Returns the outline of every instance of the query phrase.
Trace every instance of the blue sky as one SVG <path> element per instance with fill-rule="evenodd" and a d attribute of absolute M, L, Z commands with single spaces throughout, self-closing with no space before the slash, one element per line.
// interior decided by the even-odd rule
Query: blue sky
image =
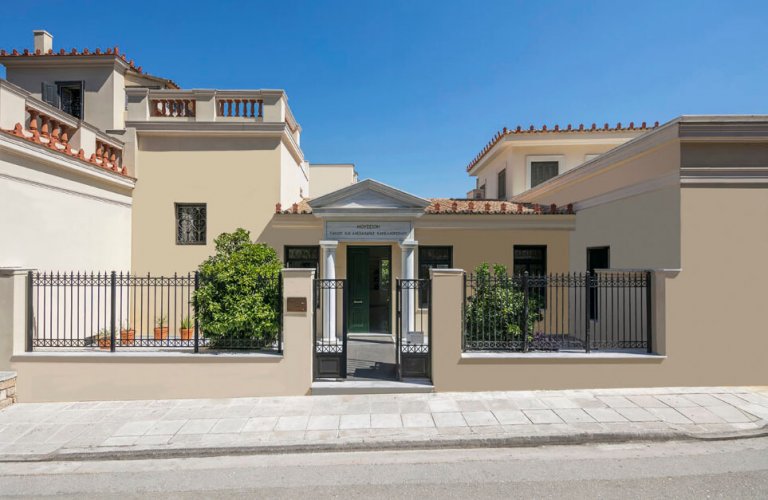
<path fill-rule="evenodd" d="M 768 113 L 768 2 L 721 1 L 608 2 L 418 1 L 400 1 L 146 2 L 134 0 L 109 6 L 110 2 L 39 1 L 7 5 L 0 20 L 0 47 L 7 49 L 32 47 L 32 29 L 44 28 L 53 34 L 55 48 L 118 46 L 149 73 L 171 78 L 185 88 L 285 88 L 295 115 L 303 128 L 302 146 L 310 162 L 354 162 L 362 178 L 374 178 L 423 196 L 462 196 L 473 184 L 463 168 L 496 131 L 505 126 L 580 123 L 665 121 L 683 113 Z"/>

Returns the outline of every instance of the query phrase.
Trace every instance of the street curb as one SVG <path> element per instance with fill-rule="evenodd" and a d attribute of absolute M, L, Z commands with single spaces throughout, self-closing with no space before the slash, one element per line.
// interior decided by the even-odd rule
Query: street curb
<path fill-rule="evenodd" d="M 764 423 L 761 427 L 750 430 L 727 433 L 717 433 L 697 434 L 679 431 L 577 433 L 521 436 L 455 437 L 431 437 L 427 439 L 405 439 L 393 441 L 369 440 L 338 442 L 324 442 L 276 445 L 197 447 L 152 449 L 135 449 L 92 451 L 56 451 L 48 454 L 26 455 L 0 455 L 0 463 L 23 462 L 126 460 L 185 458 L 198 458 L 226 456 L 314 453 L 413 450 L 464 449 L 477 448 L 509 448 L 593 444 L 609 444 L 635 442 L 706 441 L 735 440 L 768 437 L 768 423 Z"/>

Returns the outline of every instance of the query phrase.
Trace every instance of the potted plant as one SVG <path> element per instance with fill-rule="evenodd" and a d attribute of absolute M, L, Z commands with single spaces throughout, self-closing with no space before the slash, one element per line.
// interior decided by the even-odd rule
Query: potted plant
<path fill-rule="evenodd" d="M 189 340 L 193 339 L 194 335 L 194 319 L 187 316 L 182 318 L 180 327 L 179 331 L 181 340 Z"/>
<path fill-rule="evenodd" d="M 154 340 L 164 340 L 168 338 L 169 329 L 168 324 L 167 316 L 163 315 L 155 320 L 154 336 Z"/>
<path fill-rule="evenodd" d="M 133 345 L 135 341 L 135 330 L 130 325 L 127 321 L 122 329 L 121 327 L 120 335 L 121 345 Z"/>
<path fill-rule="evenodd" d="M 96 338 L 98 345 L 100 349 L 108 350 L 111 349 L 111 332 L 106 328 L 100 330 Z"/>

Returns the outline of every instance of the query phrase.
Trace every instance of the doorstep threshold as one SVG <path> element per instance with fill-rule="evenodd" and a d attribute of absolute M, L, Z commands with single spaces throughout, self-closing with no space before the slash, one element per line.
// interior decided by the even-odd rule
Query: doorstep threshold
<path fill-rule="evenodd" d="M 321 379 L 313 382 L 311 388 L 312 395 L 335 395 L 358 394 L 387 394 L 410 393 L 429 393 L 434 391 L 434 387 L 429 379 L 405 379 L 401 381 L 391 380 L 345 380 Z"/>

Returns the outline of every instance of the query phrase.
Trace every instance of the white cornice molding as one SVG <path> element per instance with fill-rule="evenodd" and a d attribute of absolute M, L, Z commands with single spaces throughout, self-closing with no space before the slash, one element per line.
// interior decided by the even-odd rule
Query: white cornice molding
<path fill-rule="evenodd" d="M 135 187 L 135 180 L 129 177 L 121 176 L 100 167 L 88 165 L 77 159 L 62 155 L 60 152 L 50 150 L 31 143 L 25 140 L 0 133 L 0 148 L 15 154 L 25 156 L 52 166 L 65 169 L 82 177 L 115 187 L 131 190 Z"/>
<path fill-rule="evenodd" d="M 576 212 L 631 197 L 669 187 L 680 185 L 680 178 L 677 171 L 672 171 L 667 174 L 634 184 L 575 203 L 574 208 Z"/>
<path fill-rule="evenodd" d="M 751 186 L 768 186 L 768 166 L 763 167 L 681 167 L 680 172 L 681 184 L 685 186 L 695 186 L 699 185 L 713 187 L 719 185 L 735 187 L 740 185 Z"/>
<path fill-rule="evenodd" d="M 51 184 L 36 181 L 2 173 L 0 173 L 0 178 L 24 184 L 79 197 L 119 206 L 130 209 L 132 206 L 132 202 L 121 202 L 121 201 L 76 190 L 65 188 Z"/>
<path fill-rule="evenodd" d="M 407 210 L 418 211 L 422 214 L 424 209 L 430 205 L 430 201 L 371 179 L 365 179 L 365 180 L 355 183 L 319 197 L 309 202 L 314 212 L 325 209 L 327 206 L 356 195 L 366 191 L 370 191 L 375 192 L 404 204 L 403 209 Z M 396 209 L 376 207 L 371 209 L 380 210 L 388 210 L 392 212 Z M 367 208 L 356 208 L 353 210 L 364 211 Z M 353 209 L 340 209 L 346 212 Z M 328 210 L 340 210 L 337 208 L 331 208 Z"/>

